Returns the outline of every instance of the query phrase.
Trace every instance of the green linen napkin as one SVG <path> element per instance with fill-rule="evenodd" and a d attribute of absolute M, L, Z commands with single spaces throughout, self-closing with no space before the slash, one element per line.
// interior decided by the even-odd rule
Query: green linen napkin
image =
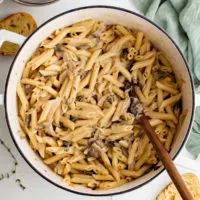
<path fill-rule="evenodd" d="M 176 42 L 182 51 L 188 61 L 194 80 L 196 90 L 199 90 L 200 82 L 200 20 L 200 0 L 135 0 L 136 7 L 147 17 L 163 28 Z M 191 135 L 186 145 L 186 147 L 194 156 L 198 156 L 200 153 L 200 107 L 198 107 L 195 112 L 195 119 Z"/>

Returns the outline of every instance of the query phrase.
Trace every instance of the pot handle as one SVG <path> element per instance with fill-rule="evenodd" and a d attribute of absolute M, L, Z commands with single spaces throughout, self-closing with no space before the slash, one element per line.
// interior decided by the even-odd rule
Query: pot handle
<path fill-rule="evenodd" d="M 6 41 L 7 41 L 18 44 L 19 45 L 21 45 L 25 40 L 27 38 L 23 36 L 14 32 L 8 31 L 9 30 L 0 29 L 0 48 L 5 40 Z M 3 105 L 4 105 L 4 95 L 2 94 L 0 94 L 0 106 Z M 1 0 L 0 0 L 0 4 L 1 2 Z"/>
<path fill-rule="evenodd" d="M 4 104 L 4 94 L 0 94 L 0 106 L 3 106 Z"/>
<path fill-rule="evenodd" d="M 185 149 L 187 148 L 183 148 L 182 152 L 180 154 L 176 160 L 175 159 L 175 163 L 181 166 L 191 170 L 193 171 L 197 171 L 200 167 L 200 155 L 196 158 Z M 197 92 L 195 94 L 195 107 L 196 107 L 200 106 L 200 91 L 199 93 L 200 86 L 198 89 L 197 87 Z"/>
<path fill-rule="evenodd" d="M 20 45 L 25 41 L 26 37 L 23 36 L 14 32 L 8 31 L 9 30 L 0 29 L 0 48 L 5 40 L 6 41 L 7 41 L 18 44 L 19 45 Z"/>
<path fill-rule="evenodd" d="M 195 93 L 195 107 L 196 107 L 200 106 L 200 93 Z"/>

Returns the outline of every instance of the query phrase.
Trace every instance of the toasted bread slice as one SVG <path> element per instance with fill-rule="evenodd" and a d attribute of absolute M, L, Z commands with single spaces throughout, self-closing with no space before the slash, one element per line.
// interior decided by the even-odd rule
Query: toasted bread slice
<path fill-rule="evenodd" d="M 37 25 L 35 21 L 31 15 L 27 13 L 21 12 L 19 13 L 13 14 L 4 19 L 5 20 L 0 21 L 0 29 L 5 29 L 10 31 L 15 32 L 24 36 L 29 36 L 37 27 Z M 19 45 L 7 41 L 5 42 L 4 42 L 0 49 L 0 55 L 5 55 L 3 56 L 11 55 L 15 55 L 17 52 L 19 48 Z"/>
<path fill-rule="evenodd" d="M 189 173 L 184 175 L 183 174 L 183 178 L 190 191 L 194 198 L 194 200 L 200 200 L 200 183 L 196 175 L 192 174 L 193 173 Z M 157 197 L 156 200 L 182 200 L 182 199 L 179 193 L 173 183 L 172 182 L 164 188 Z"/>

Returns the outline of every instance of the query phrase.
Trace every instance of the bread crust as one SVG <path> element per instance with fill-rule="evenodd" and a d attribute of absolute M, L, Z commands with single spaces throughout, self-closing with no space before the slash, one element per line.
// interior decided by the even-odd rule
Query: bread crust
<path fill-rule="evenodd" d="M 15 32 L 22 35 L 27 37 L 28 36 L 34 31 L 36 30 L 37 26 L 37 24 L 33 17 L 28 13 L 24 12 L 20 12 L 18 13 L 12 14 L 0 21 L 0 29 L 5 29 L 10 31 Z M 17 52 L 19 48 L 19 45 L 7 41 L 5 42 L 4 42 L 0 49 L 0 55 L 7 56 L 15 55 Z"/>
<path fill-rule="evenodd" d="M 182 176 L 194 198 L 194 200 L 200 200 L 200 184 L 199 180 L 197 176 L 191 173 L 187 173 Z M 172 182 L 170 182 L 158 195 L 156 199 L 157 200 L 169 200 L 173 199 L 178 200 L 182 200 L 182 199 L 176 188 Z"/>

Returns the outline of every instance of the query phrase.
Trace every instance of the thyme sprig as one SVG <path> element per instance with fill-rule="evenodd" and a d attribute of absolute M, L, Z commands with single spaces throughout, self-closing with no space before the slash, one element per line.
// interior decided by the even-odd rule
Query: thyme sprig
<path fill-rule="evenodd" d="M 3 140 L 0 139 L 0 144 L 8 151 L 10 155 L 13 159 L 14 161 L 14 166 L 9 172 L 5 173 L 1 173 L 0 176 L 0 181 L 6 178 L 8 179 L 9 177 L 16 173 L 16 169 L 18 164 L 17 160 L 13 153 L 12 153 L 10 148 L 5 144 Z"/>
<path fill-rule="evenodd" d="M 16 179 L 16 181 L 15 182 L 19 184 L 19 186 L 23 189 L 21 190 L 25 190 L 27 188 L 22 184 L 20 179 Z"/>
<path fill-rule="evenodd" d="M 12 152 L 11 151 L 11 150 L 5 143 L 2 139 L 0 139 L 0 143 L 8 152 L 14 161 L 14 166 L 9 172 L 5 173 L 0 173 L 0 181 L 6 178 L 8 179 L 11 176 L 16 173 L 16 171 L 18 163 L 16 158 Z M 15 182 L 19 184 L 19 186 L 23 189 L 21 190 L 25 190 L 27 188 L 22 184 L 20 179 L 16 179 L 16 181 Z"/>

